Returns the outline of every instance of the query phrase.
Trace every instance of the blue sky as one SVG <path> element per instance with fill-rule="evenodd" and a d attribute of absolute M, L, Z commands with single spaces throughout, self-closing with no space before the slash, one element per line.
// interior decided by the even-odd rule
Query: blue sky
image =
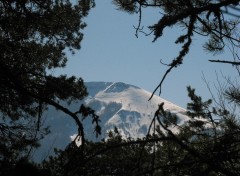
<path fill-rule="evenodd" d="M 130 15 L 124 12 L 117 10 L 115 6 L 108 0 L 96 0 L 96 7 L 91 10 L 88 17 L 85 19 L 87 26 L 84 31 L 84 39 L 81 44 L 82 48 L 73 55 L 69 55 L 69 60 L 66 67 L 60 70 L 56 70 L 55 74 L 62 74 L 75 75 L 83 78 L 86 82 L 90 81 L 125 82 L 145 89 L 152 92 L 158 84 L 167 68 L 159 62 L 161 59 L 164 63 L 168 63 L 178 54 L 180 47 L 174 43 L 177 35 L 184 31 L 174 28 L 169 28 L 164 31 L 164 37 L 160 38 L 156 42 L 152 43 L 154 37 L 151 35 L 146 37 L 142 33 L 136 39 L 134 26 L 138 24 L 138 15 Z M 211 63 L 207 59 L 225 59 L 232 56 L 228 53 L 214 57 L 206 52 L 201 46 L 206 40 L 196 35 L 191 50 L 181 66 L 171 72 L 166 79 L 163 85 L 161 97 L 185 108 L 186 104 L 189 100 L 187 96 L 186 86 L 190 85 L 196 89 L 196 92 L 206 98 L 210 96 L 207 87 L 202 78 L 203 73 L 206 77 L 211 86 L 216 82 L 216 72 L 221 72 L 226 75 L 232 75 L 236 73 L 235 69 L 230 65 Z M 147 26 L 154 24 L 160 19 L 161 15 L 157 10 L 143 10 L 142 24 L 147 32 Z"/>

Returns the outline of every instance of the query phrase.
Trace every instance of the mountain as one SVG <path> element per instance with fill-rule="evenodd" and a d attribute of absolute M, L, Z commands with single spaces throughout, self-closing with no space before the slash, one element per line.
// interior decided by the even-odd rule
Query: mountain
<path fill-rule="evenodd" d="M 178 116 L 178 124 L 181 125 L 189 118 L 185 114 L 186 110 L 172 103 L 157 96 L 153 96 L 152 101 L 147 101 L 152 94 L 138 87 L 120 82 L 85 82 L 89 95 L 82 101 L 77 101 L 69 105 L 65 102 L 62 102 L 63 105 L 74 111 L 78 110 L 81 104 L 91 107 L 100 116 L 102 131 L 102 135 L 97 139 L 95 138 L 94 129 L 90 118 L 86 118 L 83 122 L 86 138 L 90 140 L 99 140 L 106 137 L 108 131 L 112 129 L 116 126 L 123 136 L 135 138 L 144 137 L 153 118 L 154 114 L 158 107 L 158 104 L 164 102 L 164 109 Z M 45 158 L 50 154 L 52 154 L 53 147 L 63 148 L 67 145 L 77 132 L 76 126 L 73 120 L 65 114 L 50 107 L 44 115 L 45 125 L 50 127 L 51 133 L 41 141 L 42 147 L 35 153 L 34 157 L 38 160 L 41 160 Z"/>
<path fill-rule="evenodd" d="M 177 115 L 178 117 L 178 123 L 180 124 L 184 123 L 185 119 L 188 118 L 184 115 L 186 110 L 178 106 L 155 95 L 152 100 L 148 102 L 148 100 L 151 95 L 151 93 L 144 90 L 135 86 L 119 82 L 113 83 L 93 83 L 86 83 L 89 91 L 89 97 L 85 100 L 85 104 L 93 108 L 100 115 L 103 128 L 103 133 L 111 129 L 115 126 L 118 127 L 124 136 L 136 138 L 145 136 L 148 130 L 149 125 L 153 118 L 154 114 L 158 107 L 158 104 L 164 102 L 164 108 L 168 111 Z M 96 87 L 101 88 L 96 92 Z M 94 86 L 97 84 L 99 86 Z"/>

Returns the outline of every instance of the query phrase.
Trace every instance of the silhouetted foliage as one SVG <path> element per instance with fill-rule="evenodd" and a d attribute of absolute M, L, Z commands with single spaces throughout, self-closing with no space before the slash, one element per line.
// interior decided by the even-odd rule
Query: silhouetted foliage
<path fill-rule="evenodd" d="M 17 176 L 21 175 L 28 176 L 50 176 L 52 175 L 50 170 L 48 169 L 44 169 L 42 168 L 38 165 L 34 163 L 29 162 L 27 158 L 21 158 L 20 160 L 16 160 L 16 161 L 14 164 L 9 162 L 4 162 L 6 163 L 1 162 L 1 169 L 0 174 L 4 176 Z"/>
<path fill-rule="evenodd" d="M 147 140 L 151 142 L 148 145 L 145 141 L 145 139 L 139 139 L 135 140 L 130 138 L 125 139 L 121 136 L 116 128 L 114 131 L 110 131 L 108 135 L 108 139 L 103 140 L 99 142 L 87 142 L 86 146 L 82 152 L 80 152 L 79 148 L 72 144 L 66 148 L 66 150 L 57 152 L 59 155 L 56 157 L 52 157 L 47 161 L 43 163 L 43 166 L 49 169 L 56 175 L 85 175 L 83 176 L 90 175 L 88 176 L 97 175 L 133 175 L 136 173 L 141 173 L 144 171 L 149 169 L 151 161 L 150 153 L 152 145 L 153 140 L 149 137 Z"/>
<path fill-rule="evenodd" d="M 48 133 L 48 129 L 42 129 L 42 113 L 46 110 L 49 105 L 65 113 L 75 121 L 78 127 L 78 132 L 84 144 L 84 136 L 82 124 L 79 117 L 91 115 L 97 124 L 96 133 L 100 133 L 100 128 L 98 124 L 98 118 L 93 111 L 82 111 L 87 108 L 83 106 L 74 113 L 60 104 L 62 100 L 66 101 L 70 104 L 74 100 L 80 100 L 86 96 L 87 92 L 82 79 L 74 76 L 68 77 L 66 75 L 54 76 L 51 72 L 56 68 L 65 67 L 67 60 L 66 53 L 68 49 L 73 55 L 75 50 L 80 49 L 80 44 L 83 38 L 82 30 L 87 26 L 82 19 L 87 16 L 89 11 L 94 5 L 94 1 L 90 0 L 81 0 L 73 2 L 68 0 L 2 0 L 0 4 L 0 106 L 0 161 L 3 163 L 14 163 L 22 157 L 29 157 L 33 148 L 38 147 L 38 140 Z M 1 164 L 1 169 L 5 166 Z"/>
<path fill-rule="evenodd" d="M 52 157 L 43 165 L 57 175 L 144 175 L 148 176 L 153 175 L 197 175 L 201 176 L 205 175 L 212 176 L 236 176 L 240 174 L 240 125 L 237 114 L 231 114 L 228 110 L 213 106 L 210 100 L 204 101 L 196 95 L 194 89 L 188 87 L 189 96 L 192 102 L 188 104 L 189 112 L 188 110 L 189 120 L 184 124 L 179 126 L 174 115 L 164 110 L 164 104 L 159 105 L 159 109 L 155 113 L 151 127 L 152 132 L 142 139 L 132 139 L 121 136 L 117 129 L 108 133 L 108 138 L 96 143 L 88 141 L 84 148 L 79 149 L 73 142 L 65 151 L 59 151 L 58 156 Z"/>
<path fill-rule="evenodd" d="M 170 27 L 180 28 L 183 33 L 176 39 L 175 43 L 181 45 L 182 47 L 177 56 L 168 64 L 163 64 L 168 66 L 168 68 L 159 84 L 154 91 L 152 95 L 159 89 L 161 95 L 161 87 L 163 82 L 170 71 L 183 63 L 183 59 L 188 53 L 191 45 L 192 45 L 194 36 L 199 35 L 207 40 L 203 47 L 208 51 L 214 53 L 218 53 L 231 46 L 233 55 L 233 60 L 228 61 L 218 60 L 209 60 L 212 62 L 216 62 L 229 63 L 238 66 L 239 64 L 239 57 L 236 51 L 239 47 L 240 42 L 239 37 L 239 13 L 240 11 L 239 0 L 113 0 L 113 2 L 119 9 L 131 14 L 134 13 L 139 14 L 139 22 L 136 28 L 136 37 L 141 33 L 148 35 L 153 34 L 154 36 L 153 43 L 164 34 L 164 30 Z M 143 13 L 141 12 L 146 8 L 150 8 L 159 9 L 161 16 L 157 23 L 148 27 L 150 31 L 146 31 L 143 29 L 142 20 Z"/>

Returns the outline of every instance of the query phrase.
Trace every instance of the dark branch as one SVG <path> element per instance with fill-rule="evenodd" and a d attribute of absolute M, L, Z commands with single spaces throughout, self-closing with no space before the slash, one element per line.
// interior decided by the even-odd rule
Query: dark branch
<path fill-rule="evenodd" d="M 235 65 L 240 65 L 240 62 L 229 61 L 223 60 L 208 60 L 211 62 L 223 63 Z"/>

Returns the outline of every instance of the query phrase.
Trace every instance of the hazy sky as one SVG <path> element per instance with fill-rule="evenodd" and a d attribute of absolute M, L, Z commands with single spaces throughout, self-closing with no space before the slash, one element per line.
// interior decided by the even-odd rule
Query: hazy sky
<path fill-rule="evenodd" d="M 75 55 L 69 55 L 69 61 L 66 68 L 55 71 L 55 74 L 64 73 L 64 74 L 80 76 L 87 82 L 90 81 L 125 82 L 145 89 L 152 92 L 159 83 L 167 67 L 161 64 L 160 60 L 165 63 L 170 63 L 171 59 L 177 55 L 181 46 L 176 45 L 174 42 L 178 33 L 186 32 L 179 29 L 169 28 L 164 31 L 164 37 L 157 40 L 156 42 L 152 43 L 154 37 L 151 35 L 146 37 L 142 33 L 136 39 L 134 26 L 138 24 L 138 15 L 130 15 L 124 12 L 117 10 L 110 0 L 96 0 L 96 7 L 91 10 L 88 17 L 85 20 L 88 26 L 84 29 L 84 38 L 81 50 L 77 51 Z M 216 82 L 216 76 L 215 72 L 222 72 L 226 74 L 232 75 L 236 72 L 231 65 L 225 65 L 208 62 L 208 59 L 226 59 L 231 56 L 230 54 L 218 55 L 214 57 L 210 54 L 206 53 L 202 47 L 205 39 L 195 36 L 191 50 L 181 66 L 171 72 L 166 79 L 163 85 L 161 97 L 185 108 L 186 104 L 189 100 L 187 96 L 186 86 L 190 85 L 196 89 L 196 92 L 205 97 L 209 97 L 209 93 L 207 87 L 202 78 L 204 74 L 211 86 Z M 149 10 L 143 10 L 142 24 L 147 32 L 147 26 L 151 25 L 157 22 L 162 15 L 157 11 Z"/>

